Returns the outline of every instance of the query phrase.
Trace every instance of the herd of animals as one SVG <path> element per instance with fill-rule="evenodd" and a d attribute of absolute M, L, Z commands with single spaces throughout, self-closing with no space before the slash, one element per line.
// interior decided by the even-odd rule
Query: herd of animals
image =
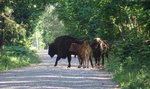
<path fill-rule="evenodd" d="M 55 60 L 55 65 L 53 66 L 57 66 L 58 62 L 61 58 L 66 58 L 67 56 L 68 62 L 68 67 L 71 67 L 71 55 L 73 55 L 77 56 L 79 61 L 79 65 L 78 68 L 84 67 L 82 68 L 88 68 L 89 66 L 89 61 L 90 63 L 92 68 L 95 67 L 100 67 L 100 61 L 102 58 L 102 66 L 104 66 L 104 58 L 107 57 L 108 59 L 108 49 L 109 47 L 107 43 L 105 42 L 100 38 L 94 38 L 92 42 L 90 43 L 89 43 L 85 40 L 83 40 L 69 36 L 65 35 L 66 36 L 61 36 L 56 38 L 53 42 L 49 44 L 48 55 L 49 53 L 50 57 L 53 57 L 55 55 L 57 55 L 56 62 Z M 95 60 L 95 64 L 93 66 L 92 57 L 93 56 Z"/>

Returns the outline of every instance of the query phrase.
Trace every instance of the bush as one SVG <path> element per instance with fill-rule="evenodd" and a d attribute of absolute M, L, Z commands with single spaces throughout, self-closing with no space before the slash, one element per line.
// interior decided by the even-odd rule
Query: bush
<path fill-rule="evenodd" d="M 150 79 L 150 60 L 149 62 L 150 54 L 150 45 L 146 45 L 142 43 L 144 41 L 137 39 L 133 39 L 135 40 L 123 42 L 123 41 L 116 42 L 116 44 L 114 44 L 111 50 L 111 56 L 108 62 L 107 66 L 107 70 L 113 72 L 114 76 L 114 80 L 118 82 L 122 88 L 129 89 L 149 89 L 150 87 L 150 83 L 149 85 Z"/>
<path fill-rule="evenodd" d="M 2 52 L 1 51 L 0 58 L 0 70 L 6 70 L 8 69 L 20 67 L 28 65 L 32 63 L 38 63 L 40 62 L 37 57 L 34 51 L 29 50 L 28 48 L 21 46 L 6 46 Z"/>

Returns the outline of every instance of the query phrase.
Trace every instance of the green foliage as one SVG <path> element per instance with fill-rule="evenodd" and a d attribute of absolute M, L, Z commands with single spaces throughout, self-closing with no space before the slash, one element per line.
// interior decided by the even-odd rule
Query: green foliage
<path fill-rule="evenodd" d="M 32 51 L 24 47 L 20 46 L 6 46 L 4 50 L 1 52 L 0 57 L 0 70 L 6 70 L 8 69 L 20 67 L 28 65 L 32 63 L 38 63 L 40 62 L 37 57 L 35 53 L 35 52 Z"/>
<path fill-rule="evenodd" d="M 116 44 L 114 44 L 111 50 L 111 56 L 108 62 L 107 69 L 108 70 L 114 73 L 114 80 L 116 80 L 119 84 L 120 82 L 121 87 L 126 89 L 149 89 L 150 87 L 150 83 L 149 85 L 150 79 L 150 64 L 149 60 L 150 56 L 150 46 L 148 45 L 143 44 L 143 41 L 140 39 L 135 39 L 131 41 L 128 41 L 116 42 Z"/>
<path fill-rule="evenodd" d="M 83 0 L 77 1 L 78 0 L 73 1 L 69 1 L 70 0 L 66 1 L 62 1 L 58 3 L 60 4 L 57 5 L 55 10 L 58 15 L 58 17 L 62 22 L 63 20 L 64 25 L 66 28 L 66 32 L 71 35 L 77 37 L 86 39 L 90 39 L 91 37 L 90 35 L 94 36 L 95 35 L 94 30 L 98 28 L 98 18 L 97 20 L 97 24 L 96 21 L 94 24 L 94 20 L 95 21 L 97 17 L 96 13 L 97 13 L 95 9 L 97 9 L 97 8 L 93 6 L 97 4 L 96 3 L 95 1 L 85 0 L 87 1 Z M 76 34 L 77 33 L 79 34 Z"/>
<path fill-rule="evenodd" d="M 143 5 L 144 1 L 138 2 L 139 1 L 115 0 L 100 0 L 102 1 L 96 0 L 92 0 L 94 1 L 88 0 L 81 0 L 79 1 L 75 0 L 73 1 L 67 0 L 65 1 L 60 1 L 54 6 L 56 7 L 55 10 L 58 15 L 58 17 L 64 24 L 66 28 L 66 32 L 67 32 L 71 35 L 82 38 L 90 40 L 92 38 L 96 36 L 100 37 L 111 42 L 112 42 L 117 39 L 129 39 L 125 37 L 125 36 L 129 34 L 134 34 L 138 36 L 140 34 L 139 33 L 143 35 L 144 34 L 145 36 L 149 34 L 149 32 L 150 31 L 146 30 L 149 25 L 148 26 L 149 21 L 148 14 L 149 9 L 144 10 L 145 5 Z M 143 21 L 139 20 L 141 19 L 145 19 Z M 142 33 L 145 31 L 147 33 Z M 142 22 L 143 24 L 140 23 Z M 77 33 L 79 34 L 74 34 Z"/>
<path fill-rule="evenodd" d="M 1 0 L 0 3 L 0 47 L 3 40 L 6 45 L 12 44 L 10 45 L 17 45 L 12 47 L 7 47 L 0 56 L 2 59 L 0 60 L 2 65 L 0 68 L 5 68 L 14 63 L 14 65 L 18 59 L 19 60 L 17 63 L 24 63 L 22 59 L 26 59 L 25 62 L 29 63 L 32 58 L 30 51 L 23 47 L 18 47 L 18 45 L 21 45 L 27 46 L 31 41 L 31 40 L 35 39 L 38 41 L 43 40 L 44 43 L 47 44 L 52 41 L 55 37 L 66 34 L 79 38 L 82 38 L 87 40 L 91 40 L 95 37 L 100 37 L 104 40 L 111 44 L 111 48 L 110 53 L 111 56 L 107 66 L 108 70 L 114 72 L 114 79 L 120 84 L 122 88 L 133 89 L 148 89 L 150 85 L 149 86 L 150 78 L 150 68 L 149 64 L 150 64 L 149 60 L 150 56 L 150 46 L 143 44 L 143 41 L 150 38 L 150 5 L 149 7 L 150 2 L 145 0 L 40 0 L 42 1 L 36 0 Z M 34 33 L 39 31 L 41 35 L 42 33 L 41 37 L 33 37 L 33 39 L 31 37 Z M 37 42 L 35 43 L 43 45 L 43 42 Z M 51 9 L 51 5 L 54 5 L 53 9 Z M 13 62 L 14 59 L 15 63 Z"/>
<path fill-rule="evenodd" d="M 24 41 L 33 35 L 32 34 L 35 32 L 35 28 L 37 24 L 36 21 L 38 21 L 38 20 L 42 14 L 43 10 L 45 9 L 45 5 L 49 3 L 54 3 L 54 1 L 52 0 L 51 1 L 47 0 L 42 1 L 32 0 L 1 0 L 0 3 L 0 20 L 0 24 L 3 24 L 3 27 L 0 27 L 0 38 L 2 34 L 3 36 L 3 40 L 2 38 L 1 42 L 2 40 L 5 45 L 14 45 L 19 44 L 23 45 L 27 45 L 29 44 Z M 2 18 L 4 18 L 4 21 L 2 20 L 1 19 Z"/>
<path fill-rule="evenodd" d="M 114 72 L 113 73 L 114 77 L 113 75 L 115 81 L 120 84 L 121 88 L 126 89 L 149 89 L 150 87 L 150 83 L 149 85 L 150 79 L 150 75 L 149 77 L 150 71 L 148 70 L 146 70 L 150 68 L 150 66 L 146 66 L 142 68 L 141 67 L 140 69 L 138 64 L 140 63 L 133 63 L 136 61 L 132 61 L 131 63 L 130 59 L 126 60 L 127 63 L 126 64 L 124 63 L 120 63 L 120 61 L 116 60 L 118 58 L 114 57 L 116 58 L 109 60 L 111 61 L 107 67 L 108 71 Z"/>
<path fill-rule="evenodd" d="M 12 44 L 17 43 L 22 44 L 19 42 L 20 40 L 25 39 L 25 32 L 26 34 L 25 26 L 22 24 L 18 24 L 16 21 L 15 22 L 13 17 L 12 14 L 14 11 L 12 7 L 8 4 L 9 2 L 1 0 L 4 1 L 0 4 L 2 5 L 1 10 L 0 17 L 4 19 L 1 20 L 2 27 L 0 29 L 1 29 L 0 32 L 1 37 L 2 37 L 4 38 L 0 40 L 5 44 Z M 18 39 L 19 41 L 17 41 Z"/>
<path fill-rule="evenodd" d="M 43 11 L 43 14 L 39 20 L 35 29 L 41 33 L 42 39 L 45 44 L 45 46 L 48 46 L 49 43 L 53 41 L 56 37 L 67 34 L 66 32 L 65 34 L 65 28 L 62 22 L 60 21 L 59 20 L 56 13 L 53 12 L 55 11 L 53 11 L 55 7 L 52 6 L 52 5 L 48 5 L 45 7 L 45 11 Z"/>

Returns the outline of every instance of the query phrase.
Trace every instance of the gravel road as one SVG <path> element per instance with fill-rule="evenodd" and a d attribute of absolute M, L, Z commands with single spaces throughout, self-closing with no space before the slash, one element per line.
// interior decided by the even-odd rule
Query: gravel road
<path fill-rule="evenodd" d="M 56 67 L 53 66 L 55 61 L 55 56 L 52 60 L 47 54 L 47 50 L 41 50 L 43 51 L 38 51 L 39 58 L 42 60 L 42 63 L 37 64 L 33 64 L 27 67 L 20 68 L 4 71 L 0 72 L 0 89 L 119 89 L 117 84 L 112 81 L 112 79 L 111 74 L 103 70 L 99 70 L 90 68 L 86 69 L 88 68 L 82 69 L 84 68 L 77 68 L 78 65 L 77 58 L 73 58 L 71 63 L 72 65 L 72 67 L 71 68 L 67 68 L 68 63 L 66 59 L 62 59 L 58 62 L 58 66 Z"/>

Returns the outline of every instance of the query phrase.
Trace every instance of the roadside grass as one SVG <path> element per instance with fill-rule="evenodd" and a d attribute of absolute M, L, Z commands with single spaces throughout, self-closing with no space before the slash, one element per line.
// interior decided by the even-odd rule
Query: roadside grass
<path fill-rule="evenodd" d="M 107 61 L 107 65 L 106 70 L 113 73 L 113 80 L 117 82 L 120 86 L 123 89 L 150 89 L 150 65 L 145 65 L 150 63 L 149 61 L 145 61 L 143 65 L 142 66 L 138 63 L 141 63 L 137 61 L 136 62 L 132 60 L 131 59 L 130 57 L 126 59 L 126 61 L 122 63 L 123 62 L 120 62 L 119 58 L 111 55 Z"/>
<path fill-rule="evenodd" d="M 40 61 L 37 56 L 35 51 L 33 51 L 25 47 L 21 46 L 6 46 L 2 52 L 0 54 L 0 71 L 4 70 L 8 70 L 9 69 L 21 67 L 29 65 L 33 63 L 39 63 Z"/>

